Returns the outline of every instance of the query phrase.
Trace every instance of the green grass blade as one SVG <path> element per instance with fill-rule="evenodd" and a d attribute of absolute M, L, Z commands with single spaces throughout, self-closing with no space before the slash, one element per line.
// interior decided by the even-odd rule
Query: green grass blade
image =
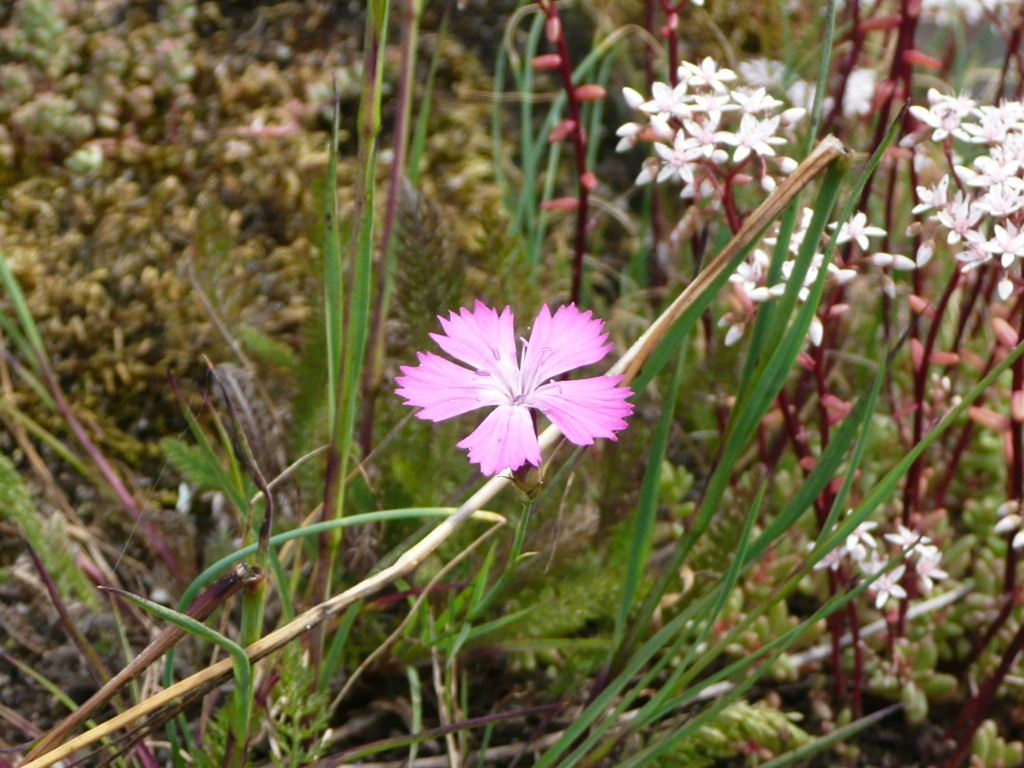
<path fill-rule="evenodd" d="M 238 706 L 232 714 L 233 729 L 236 735 L 243 743 L 247 736 L 252 704 L 252 682 L 251 665 L 244 648 L 223 635 L 185 614 L 123 590 L 104 586 L 103 590 L 117 594 L 147 611 L 187 632 L 217 645 L 230 655 L 234 672 Z"/>
<path fill-rule="evenodd" d="M 341 353 L 343 329 L 344 299 L 339 226 L 337 216 L 337 169 L 339 124 L 340 120 L 339 107 L 336 102 L 333 111 L 331 138 L 329 146 L 329 156 L 323 203 L 324 228 L 323 235 L 323 312 L 325 327 L 327 382 L 327 423 L 334 424 L 337 418 L 337 399 L 340 389 Z"/>
<path fill-rule="evenodd" d="M 686 360 L 685 346 L 680 353 L 673 376 L 670 381 L 658 424 L 652 437 L 633 526 L 633 533 L 612 640 L 609 651 L 612 655 L 616 654 L 624 637 L 627 623 L 634 606 L 634 600 L 639 592 L 643 571 L 646 566 L 651 546 L 651 538 L 657 514 L 662 465 L 664 461 Z"/>
<path fill-rule="evenodd" d="M 30 351 L 29 359 L 33 367 L 45 359 L 46 353 L 43 341 L 20 286 L 9 266 L 8 259 L 4 251 L 0 248 L 0 283 L 7 295 L 15 314 L 24 342 L 27 346 L 26 351 Z M 7 329 L 9 333 L 13 329 Z"/>
<path fill-rule="evenodd" d="M 821 737 L 817 738 L 810 744 L 800 747 L 761 764 L 760 768 L 783 768 L 803 763 L 815 755 L 835 745 L 847 743 L 855 736 L 894 714 L 901 709 L 902 704 L 892 704 L 855 721 L 839 727 Z"/>

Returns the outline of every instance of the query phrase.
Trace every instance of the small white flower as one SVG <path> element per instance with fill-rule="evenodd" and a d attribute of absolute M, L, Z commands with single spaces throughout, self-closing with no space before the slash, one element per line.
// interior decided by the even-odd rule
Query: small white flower
<path fill-rule="evenodd" d="M 991 253 L 1000 255 L 1001 263 L 1004 268 L 1010 267 L 1016 257 L 1024 257 L 1024 232 L 1011 222 L 1007 222 L 1005 227 L 996 223 L 993 228 L 993 237 L 984 243 L 982 247 Z"/>
<path fill-rule="evenodd" d="M 769 95 L 763 86 L 753 90 L 742 88 L 731 91 L 731 97 L 746 114 L 755 114 L 770 112 L 783 104 L 783 102 Z"/>
<path fill-rule="evenodd" d="M 931 137 L 933 141 L 940 142 L 951 135 L 968 141 L 970 137 L 961 127 L 961 122 L 968 116 L 975 105 L 974 101 L 965 95 L 953 96 L 944 95 L 932 87 L 928 92 L 929 107 L 913 106 L 909 109 L 912 115 L 933 130 Z"/>
<path fill-rule="evenodd" d="M 641 104 L 638 109 L 653 115 L 659 115 L 666 118 L 671 116 L 680 117 L 689 116 L 689 109 L 685 102 L 687 87 L 685 82 L 681 82 L 674 87 L 662 82 L 655 81 L 651 87 L 652 99 Z"/>
<path fill-rule="evenodd" d="M 813 570 L 820 570 L 827 569 L 835 571 L 838 570 L 846 553 L 844 548 L 841 546 L 831 550 L 820 560 L 813 566 Z"/>
<path fill-rule="evenodd" d="M 655 143 L 654 148 L 664 162 L 657 176 L 657 183 L 672 179 L 679 179 L 685 182 L 692 181 L 694 176 L 693 161 L 697 159 L 701 153 L 699 145 L 680 130 L 676 135 L 673 146 L 669 147 L 661 143 Z"/>
<path fill-rule="evenodd" d="M 985 193 L 974 203 L 975 207 L 995 217 L 1007 217 L 1024 207 L 1024 199 L 1020 186 L 1011 179 L 1003 183 L 998 183 L 989 187 Z"/>
<path fill-rule="evenodd" d="M 845 547 L 851 558 L 855 561 L 861 563 L 866 561 L 870 552 L 878 549 L 878 543 L 870 532 L 877 527 L 877 523 L 868 521 L 860 524 L 846 538 Z"/>
<path fill-rule="evenodd" d="M 872 584 L 869 590 L 875 594 L 875 608 L 881 610 L 891 598 L 902 599 L 907 597 L 907 593 L 899 583 L 905 571 L 905 565 L 901 564 L 891 570 L 879 576 Z M 873 560 L 864 564 L 863 569 L 870 576 L 875 575 L 885 567 L 886 563 L 881 560 Z"/>
<path fill-rule="evenodd" d="M 702 113 L 706 115 L 717 123 L 721 118 L 723 112 L 735 111 L 741 108 L 737 104 L 730 103 L 729 92 L 694 93 L 691 107 L 691 113 Z"/>
<path fill-rule="evenodd" d="M 931 541 L 927 537 L 908 528 L 902 524 L 898 524 L 896 532 L 883 535 L 884 538 L 891 543 L 895 544 L 900 549 L 908 552 L 917 545 L 922 543 L 926 545 Z"/>
<path fill-rule="evenodd" d="M 941 562 L 941 554 L 936 547 L 928 547 L 924 552 L 919 554 L 914 564 L 914 568 L 919 578 L 924 594 L 931 592 L 934 587 L 934 580 L 948 579 L 948 573 L 939 567 Z"/>
<path fill-rule="evenodd" d="M 946 240 L 951 244 L 956 243 L 973 231 L 984 211 L 958 191 L 951 201 L 947 203 L 946 207 L 936 212 L 936 219 L 950 232 Z"/>
<path fill-rule="evenodd" d="M 710 57 L 705 57 L 699 65 L 684 61 L 679 65 L 678 72 L 680 82 L 695 86 L 705 86 L 722 93 L 728 90 L 726 83 L 731 82 L 737 79 L 736 73 L 726 68 L 719 68 L 717 63 Z"/>
<path fill-rule="evenodd" d="M 967 242 L 965 250 L 956 254 L 955 258 L 963 264 L 962 271 L 968 272 L 992 260 L 992 254 L 984 249 L 981 243 L 977 242 Z"/>
<path fill-rule="evenodd" d="M 844 116 L 853 117 L 867 115 L 872 111 L 876 82 L 876 74 L 873 69 L 857 68 L 851 71 L 846 86 L 846 90 L 843 96 L 842 109 Z"/>
<path fill-rule="evenodd" d="M 968 186 L 989 187 L 1006 182 L 1015 177 L 1020 169 L 1019 161 L 1013 160 L 997 159 L 997 157 L 981 155 L 973 163 L 976 172 L 966 182 Z"/>
<path fill-rule="evenodd" d="M 776 154 L 772 144 L 785 144 L 786 140 L 775 135 L 779 122 L 779 116 L 762 120 L 750 114 L 744 114 L 741 120 L 739 129 L 736 133 L 720 132 L 717 139 L 736 148 L 733 154 L 733 162 L 737 164 L 742 163 L 752 152 L 762 156 L 771 156 Z"/>
<path fill-rule="evenodd" d="M 738 63 L 737 67 L 739 75 L 748 84 L 752 86 L 772 87 L 783 81 L 785 73 L 785 66 L 782 62 L 761 58 L 757 58 Z"/>
<path fill-rule="evenodd" d="M 701 155 L 717 164 L 724 163 L 728 158 L 728 154 L 717 146 L 718 134 L 716 130 L 718 123 L 718 119 L 712 119 L 710 118 L 702 122 L 692 120 L 683 120 L 683 126 L 687 134 L 691 137 L 693 150 L 697 155 Z"/>
<path fill-rule="evenodd" d="M 863 252 L 870 248 L 868 237 L 881 237 L 886 235 L 886 231 L 879 227 L 868 225 L 866 214 L 858 211 L 852 218 L 844 222 L 837 235 L 837 244 L 843 244 L 850 241 L 856 242 Z M 828 225 L 830 229 L 835 230 L 836 223 Z"/>
<path fill-rule="evenodd" d="M 941 209 L 947 205 L 947 194 L 950 178 L 948 174 L 942 177 L 932 188 L 921 186 L 916 186 L 916 193 L 919 204 L 913 207 L 912 212 L 914 215 L 933 209 Z"/>
<path fill-rule="evenodd" d="M 771 291 L 763 284 L 770 264 L 770 258 L 764 250 L 758 248 L 753 251 L 747 259 L 740 263 L 729 279 L 747 298 L 754 302 L 762 302 L 772 298 Z"/>

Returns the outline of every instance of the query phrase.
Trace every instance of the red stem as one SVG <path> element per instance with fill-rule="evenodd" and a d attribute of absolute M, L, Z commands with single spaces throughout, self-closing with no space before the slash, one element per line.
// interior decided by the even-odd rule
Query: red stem
<path fill-rule="evenodd" d="M 553 1 L 540 4 L 546 15 L 558 25 L 558 33 L 554 42 L 560 61 L 559 68 L 566 97 L 568 116 L 574 122 L 570 137 L 573 144 L 577 174 L 577 213 L 575 240 L 572 267 L 571 301 L 579 306 L 581 302 L 583 261 L 586 246 L 589 191 L 588 183 L 584 180 L 587 173 L 586 160 L 587 141 L 581 117 L 580 102 L 576 96 L 572 73 L 571 61 L 557 6 Z"/>

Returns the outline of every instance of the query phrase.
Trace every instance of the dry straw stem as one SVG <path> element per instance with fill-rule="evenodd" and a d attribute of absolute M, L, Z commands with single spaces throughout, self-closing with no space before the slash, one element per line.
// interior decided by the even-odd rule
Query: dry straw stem
<path fill-rule="evenodd" d="M 709 287 L 743 249 L 752 243 L 767 226 L 793 201 L 797 194 L 846 151 L 839 139 L 829 136 L 822 140 L 806 159 L 775 189 L 764 203 L 750 215 L 729 243 L 683 291 L 651 326 L 609 370 L 609 374 L 624 374 L 626 383 L 634 378 L 670 327 Z M 510 482 L 507 477 L 494 476 L 452 514 L 387 568 L 314 607 L 247 647 L 248 658 L 253 662 L 265 657 L 354 604 L 375 594 L 394 581 L 411 573 L 464 523 Z M 224 659 L 188 677 L 109 720 L 20 767 L 25 768 L 45 768 L 178 701 L 191 692 L 230 679 L 232 672 L 232 660 Z M 562 435 L 553 424 L 540 435 L 541 450 L 548 451 Z"/>

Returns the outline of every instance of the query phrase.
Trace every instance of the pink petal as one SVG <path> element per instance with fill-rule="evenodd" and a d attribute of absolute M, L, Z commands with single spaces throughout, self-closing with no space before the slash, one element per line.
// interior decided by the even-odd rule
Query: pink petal
<path fill-rule="evenodd" d="M 596 362 L 605 356 L 612 346 L 607 340 L 607 333 L 603 333 L 603 321 L 593 318 L 590 311 L 580 312 L 573 303 L 560 307 L 552 316 L 547 306 L 543 306 L 535 322 L 523 358 L 522 372 L 524 392 L 529 392 L 549 379 L 567 371 Z"/>
<path fill-rule="evenodd" d="M 396 377 L 397 389 L 395 393 L 406 399 L 408 405 L 423 409 L 416 414 L 418 418 L 434 421 L 439 421 L 483 407 L 508 402 L 496 385 L 495 377 L 484 371 L 469 370 L 433 353 L 419 353 L 420 366 L 401 366 L 402 376 Z"/>
<path fill-rule="evenodd" d="M 593 443 L 595 438 L 616 439 L 615 432 L 626 427 L 625 418 L 633 413 L 633 405 L 625 400 L 633 394 L 630 389 L 617 386 L 623 376 L 600 376 L 586 379 L 553 382 L 543 385 L 529 396 L 527 404 L 538 409 L 559 428 L 568 440 L 578 445 L 588 445 Z"/>
<path fill-rule="evenodd" d="M 510 386 L 518 380 L 518 367 L 514 329 L 514 317 L 510 308 L 506 307 L 500 315 L 477 300 L 472 311 L 463 307 L 458 314 L 453 312 L 448 319 L 438 317 L 446 334 L 430 334 L 442 349 L 456 359 L 478 370 L 487 371 L 498 376 L 502 382 Z"/>
<path fill-rule="evenodd" d="M 488 415 L 475 431 L 459 443 L 458 447 L 468 449 L 469 460 L 480 465 L 481 472 L 486 476 L 497 474 L 507 468 L 515 470 L 527 463 L 540 467 L 541 457 L 539 445 L 529 410 L 523 406 L 500 405 Z"/>

